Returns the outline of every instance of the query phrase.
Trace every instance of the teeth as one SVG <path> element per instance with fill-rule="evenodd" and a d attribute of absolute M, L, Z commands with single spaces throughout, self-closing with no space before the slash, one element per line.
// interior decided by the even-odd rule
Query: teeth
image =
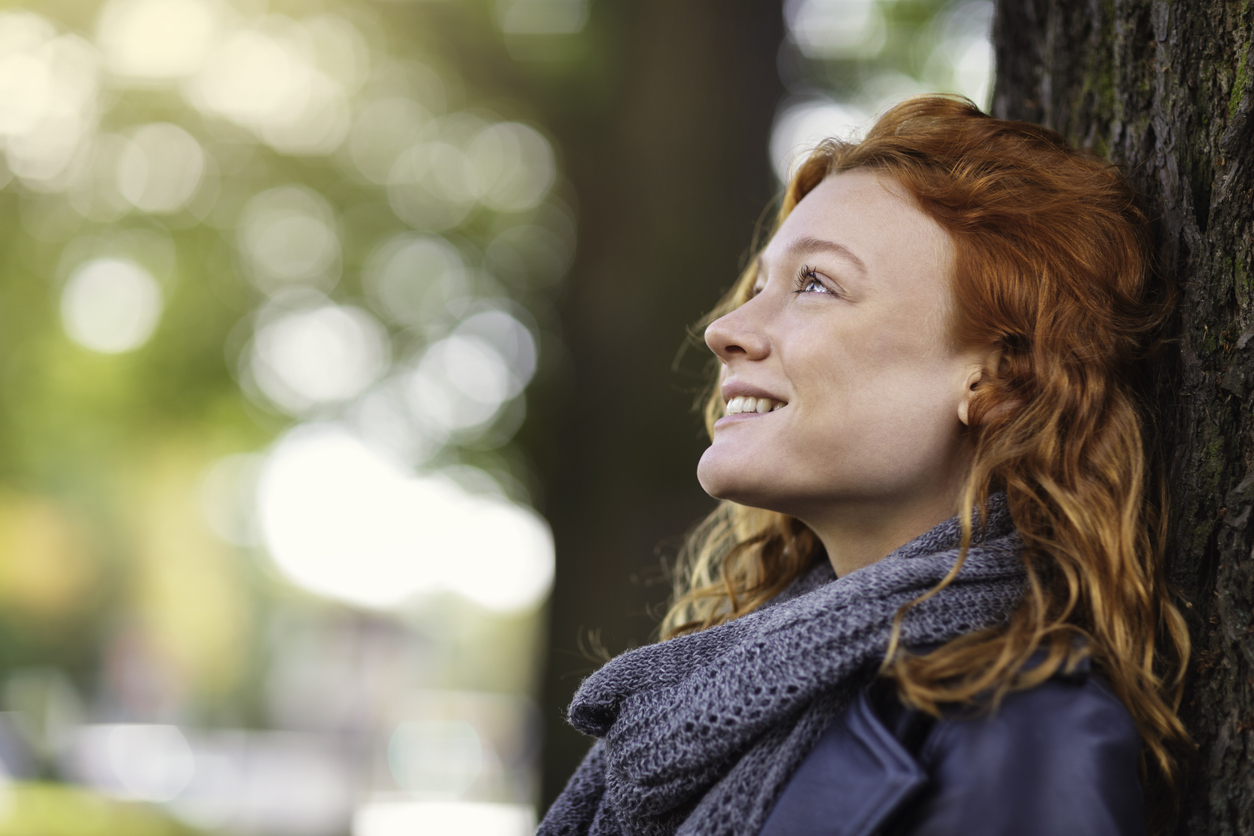
<path fill-rule="evenodd" d="M 726 406 L 726 415 L 732 415 L 746 413 L 765 413 L 772 412 L 786 405 L 786 403 L 768 398 L 759 398 L 738 396 L 731 399 Z"/>

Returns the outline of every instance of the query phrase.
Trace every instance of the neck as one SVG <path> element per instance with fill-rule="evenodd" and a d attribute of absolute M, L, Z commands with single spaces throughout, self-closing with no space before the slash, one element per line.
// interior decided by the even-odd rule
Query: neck
<path fill-rule="evenodd" d="M 957 511 L 957 499 L 947 491 L 907 503 L 895 502 L 890 505 L 873 501 L 842 503 L 836 509 L 828 508 L 826 513 L 802 519 L 815 533 L 823 544 L 836 575 L 840 577 L 878 561 L 893 551 L 955 515 Z"/>

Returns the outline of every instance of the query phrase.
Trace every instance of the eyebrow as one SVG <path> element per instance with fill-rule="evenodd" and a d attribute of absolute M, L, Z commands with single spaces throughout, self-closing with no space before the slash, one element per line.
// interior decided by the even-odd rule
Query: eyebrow
<path fill-rule="evenodd" d="M 839 243 L 809 236 L 804 236 L 791 243 L 785 253 L 794 257 L 812 255 L 823 253 L 838 256 L 848 261 L 864 274 L 868 273 L 867 268 L 862 259 L 846 246 Z M 758 273 L 764 272 L 765 265 L 761 256 L 758 257 Z"/>

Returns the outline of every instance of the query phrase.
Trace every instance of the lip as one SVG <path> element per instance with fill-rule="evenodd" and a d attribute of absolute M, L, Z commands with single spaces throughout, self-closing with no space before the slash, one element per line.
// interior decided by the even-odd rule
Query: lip
<path fill-rule="evenodd" d="M 716 420 L 713 426 L 716 429 L 720 427 L 729 425 L 736 422 L 763 419 L 776 413 L 772 412 L 764 413 L 749 412 L 751 413 L 740 413 L 732 415 L 725 415 Z"/>
<path fill-rule="evenodd" d="M 776 401 L 788 401 L 769 391 L 747 383 L 730 379 L 723 382 L 720 388 L 720 393 L 725 404 L 735 397 L 743 397 L 766 398 Z"/>

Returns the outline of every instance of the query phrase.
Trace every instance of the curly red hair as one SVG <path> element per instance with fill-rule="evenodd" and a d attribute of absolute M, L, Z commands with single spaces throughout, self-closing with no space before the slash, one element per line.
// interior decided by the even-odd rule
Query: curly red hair
<path fill-rule="evenodd" d="M 860 142 L 825 141 L 803 161 L 787 185 L 775 228 L 823 178 L 851 169 L 871 169 L 892 178 L 953 240 L 951 337 L 957 346 L 997 348 L 994 367 L 984 369 L 970 409 L 972 457 L 960 508 L 982 507 L 990 491 L 1004 490 L 1023 542 L 1029 592 L 1007 626 L 968 635 L 923 656 L 893 646 L 882 671 L 896 680 L 904 701 L 935 713 L 940 705 L 1032 686 L 1087 653 L 1098 663 L 1139 725 L 1151 773 L 1178 787 L 1178 764 L 1189 739 L 1176 713 L 1189 647 L 1188 634 L 1161 573 L 1167 501 L 1146 442 L 1147 415 L 1137 392 L 1138 370 L 1155 347 L 1172 302 L 1172 290 L 1153 270 L 1149 226 L 1132 190 L 1116 167 L 1041 126 L 993 119 L 964 99 L 930 96 L 908 100 L 885 113 Z M 822 548 L 814 534 L 795 518 L 725 502 L 691 535 L 677 580 L 676 601 L 662 625 L 665 636 L 694 631 L 734 618 L 770 600 L 818 558 Z M 757 261 L 753 261 L 707 322 L 744 303 L 754 288 Z M 705 407 L 708 428 L 721 415 L 723 405 L 715 389 Z M 1047 662 L 1021 674 L 1025 661 L 1042 648 Z M 964 549 L 976 520 L 964 522 Z"/>

